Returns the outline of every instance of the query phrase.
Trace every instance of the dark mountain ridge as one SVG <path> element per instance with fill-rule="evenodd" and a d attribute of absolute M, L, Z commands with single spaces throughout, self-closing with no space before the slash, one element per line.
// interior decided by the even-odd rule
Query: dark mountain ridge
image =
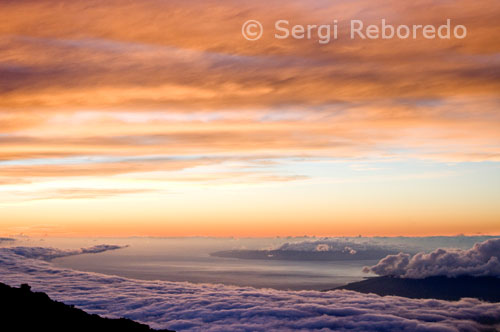
<path fill-rule="evenodd" d="M 343 289 L 356 291 L 362 293 L 372 293 L 384 296 L 391 295 L 411 298 L 432 299 L 438 299 L 456 301 L 462 298 L 475 298 L 489 302 L 500 302 L 500 278 L 492 277 L 480 277 L 464 276 L 452 278 L 441 276 L 428 277 L 423 279 L 417 279 L 401 278 L 386 276 L 369 278 L 362 281 L 351 283 L 331 290 Z"/>
<path fill-rule="evenodd" d="M 31 291 L 30 286 L 23 284 L 20 288 L 16 288 L 0 283 L 0 318 L 1 330 L 10 331 L 69 331 L 86 332 L 90 331 L 151 332 L 155 331 L 164 332 L 169 332 L 169 330 L 153 330 L 147 325 L 135 322 L 129 319 L 123 318 L 116 319 L 104 318 L 94 314 L 89 314 L 84 311 L 63 303 L 52 300 L 44 293 Z"/>

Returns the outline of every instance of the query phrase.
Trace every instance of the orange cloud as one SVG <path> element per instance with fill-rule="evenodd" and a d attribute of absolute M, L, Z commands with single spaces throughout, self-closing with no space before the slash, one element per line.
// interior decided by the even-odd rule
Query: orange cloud
<path fill-rule="evenodd" d="M 0 57 L 5 64 L 1 69 L 1 108 L 49 108 L 64 109 L 101 108 L 207 109 L 272 107 L 278 105 L 324 106 L 340 101 L 349 102 L 394 98 L 442 98 L 460 95 L 496 97 L 499 89 L 497 49 L 492 42 L 498 32 L 497 15 L 500 11 L 496 1 L 486 0 L 477 1 L 463 0 L 452 4 L 422 1 L 406 4 L 391 0 L 385 0 L 374 3 L 370 1 L 338 2 L 317 7 L 298 1 L 260 1 L 236 6 L 233 1 L 198 1 L 182 2 L 138 1 L 118 6 L 114 1 L 86 3 L 74 2 L 10 2 L 2 5 L 1 46 Z M 247 18 L 258 18 L 270 28 L 277 19 L 288 19 L 297 23 L 321 24 L 339 18 L 341 27 L 352 18 L 364 19 L 368 23 L 385 18 L 397 24 L 401 23 L 442 24 L 448 17 L 468 27 L 471 35 L 465 40 L 436 41 L 422 40 L 410 41 L 392 40 L 362 41 L 343 38 L 329 45 L 320 45 L 315 41 L 291 40 L 277 41 L 270 32 L 265 39 L 257 43 L 250 43 L 241 37 L 241 25 Z M 273 14 L 271 8 L 281 8 Z M 432 4 L 432 12 L 426 9 Z"/>
<path fill-rule="evenodd" d="M 425 160 L 431 162 L 500 162 L 500 46 L 496 41 L 500 32 L 500 4 L 497 0 L 418 1 L 376 0 L 335 1 L 261 0 L 246 2 L 225 0 L 163 1 L 155 0 L 133 1 L 34 1 L 3 1 L 0 5 L 0 184 L 8 193 L 50 182 L 45 192 L 47 197 L 100 198 L 144 189 L 128 182 L 123 189 L 104 189 L 100 191 L 67 190 L 60 182 L 88 179 L 96 182 L 108 180 L 154 179 L 182 184 L 248 184 L 265 183 L 291 186 L 317 178 L 323 182 L 328 169 L 299 170 L 289 159 L 350 161 L 355 160 Z M 376 24 L 385 19 L 392 24 L 444 24 L 448 18 L 467 27 L 469 33 L 466 39 L 438 40 L 350 40 L 347 29 L 350 19 L 361 19 L 367 24 Z M 322 46 L 317 40 L 278 40 L 273 37 L 274 21 L 287 19 L 292 24 L 323 24 L 338 20 L 340 32 L 338 40 Z M 265 31 L 261 40 L 251 43 L 241 36 L 241 26 L 248 18 L 262 21 Z M 493 207 L 483 213 L 492 221 L 498 216 Z M 316 208 L 310 203 L 309 215 L 317 215 L 326 207 Z M 361 197 L 367 190 L 364 186 L 357 194 Z M 330 222 L 328 216 L 322 215 L 323 222 Z"/>

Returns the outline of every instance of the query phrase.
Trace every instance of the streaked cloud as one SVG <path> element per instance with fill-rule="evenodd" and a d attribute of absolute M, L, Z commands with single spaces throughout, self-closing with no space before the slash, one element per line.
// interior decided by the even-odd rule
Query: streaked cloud
<path fill-rule="evenodd" d="M 449 170 L 446 163 L 478 165 L 471 172 L 484 188 L 498 180 L 494 176 L 485 181 L 484 168 L 500 162 L 500 60 L 497 39 L 500 8 L 495 0 L 427 1 L 404 2 L 392 0 L 321 1 L 276 0 L 247 2 L 226 0 L 164 1 L 49 1 L 3 1 L 0 7 L 0 202 L 12 201 L 12 193 L 31 193 L 28 197 L 94 198 L 130 196 L 124 193 L 144 190 L 144 195 L 152 194 L 160 184 L 143 187 L 139 180 L 162 182 L 156 197 L 184 188 L 235 185 L 256 185 L 281 186 L 291 197 L 292 186 L 308 185 L 306 191 L 321 201 L 326 193 L 316 187 L 319 181 L 333 190 L 345 190 L 338 183 L 358 183 L 366 179 L 391 182 L 386 179 L 428 179 L 430 174 L 455 174 L 454 178 L 466 182 L 470 173 Z M 349 40 L 346 25 L 352 19 L 362 19 L 366 24 L 379 22 L 383 18 L 394 24 L 443 24 L 448 18 L 467 27 L 471 34 L 464 40 Z M 315 40 L 275 40 L 271 29 L 277 19 L 287 19 L 293 24 L 324 24 L 338 18 L 341 37 L 329 45 L 321 45 Z M 241 25 L 248 19 L 259 19 L 267 30 L 262 40 L 252 43 L 241 37 Z M 434 163 L 439 171 L 397 169 L 393 174 L 380 174 L 392 160 Z M 324 163 L 371 164 L 359 178 Z M 489 222 L 500 215 L 497 207 L 480 204 L 473 211 Z M 369 184 L 356 188 L 358 198 L 374 191 Z M 81 188 L 63 182 L 91 181 L 95 185 Z M 481 201 L 490 202 L 500 194 L 489 189 Z M 401 185 L 402 191 L 413 198 L 412 187 Z M 298 159 L 309 161 L 308 167 L 298 168 Z M 122 184 L 111 188 L 106 181 L 116 181 Z M 446 202 L 456 190 L 441 196 Z M 319 210 L 311 205 L 308 217 Z M 481 231 L 492 232 L 492 227 L 481 226 Z M 395 194 L 386 187 L 376 191 Z M 11 211 L 14 224 L 20 215 Z M 328 210 L 334 220 L 339 211 Z M 443 184 L 436 180 L 434 186 L 441 189 Z M 103 180 L 107 186 L 94 186 Z M 425 201 L 423 189 L 418 196 Z M 230 163 L 239 163 L 238 170 Z"/>

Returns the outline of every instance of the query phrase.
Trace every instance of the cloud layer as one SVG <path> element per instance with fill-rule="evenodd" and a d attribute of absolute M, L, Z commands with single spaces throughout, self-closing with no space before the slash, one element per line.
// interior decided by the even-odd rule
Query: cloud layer
<path fill-rule="evenodd" d="M 403 253 L 387 256 L 374 266 L 365 268 L 364 272 L 372 272 L 378 275 L 387 276 L 386 275 L 407 278 L 424 278 L 432 276 L 443 276 L 454 277 L 466 275 L 471 276 L 491 276 L 500 277 L 500 239 L 491 239 L 480 243 L 476 243 L 472 248 L 467 250 L 451 249 L 438 249 L 430 253 L 419 253 L 413 256 L 409 254 Z"/>
<path fill-rule="evenodd" d="M 41 1 L 0 1 L 0 199 L 9 232 L 19 226 L 30 227 L 37 222 L 58 224 L 61 235 L 117 235 L 108 225 L 120 220 L 132 226 L 117 228 L 121 235 L 280 235 L 431 234 L 426 225 L 409 230 L 399 220 L 426 219 L 436 233 L 489 233 L 498 231 L 498 194 L 483 167 L 494 173 L 500 158 L 499 68 L 498 21 L 500 7 L 497 0 L 418 0 L 407 2 L 396 0 L 257 0 L 249 2 L 233 0 L 163 0 L 98 1 L 48 0 Z M 443 24 L 448 18 L 467 27 L 471 34 L 464 40 L 351 40 L 348 35 L 348 21 L 360 18 L 367 25 L 386 19 L 389 24 Z M 329 45 L 320 45 L 317 40 L 275 40 L 272 26 L 284 18 L 292 24 L 326 24 L 338 18 L 340 37 Z M 241 24 L 252 18 L 261 21 L 266 30 L 262 40 L 251 43 L 241 36 Z M 463 183 L 437 183 L 447 177 L 480 185 L 452 202 L 461 209 L 448 208 L 448 188 L 453 195 Z M 322 221 L 314 229 L 302 227 L 269 229 L 267 220 L 275 220 L 278 213 L 282 222 L 301 224 L 305 218 Z M 242 204 L 225 203 L 241 196 L 217 191 L 244 185 Z M 416 189 L 412 181 L 434 179 L 438 190 Z M 179 210 L 154 206 L 178 193 L 186 196 L 171 204 Z M 282 201 L 292 209 L 278 206 L 273 190 L 256 190 L 281 186 Z M 363 182 L 362 186 L 352 185 L 355 191 L 329 182 Z M 426 200 L 442 204 L 430 218 Z M 396 198 L 408 198 L 398 204 L 399 211 L 388 216 Z M 478 221 L 474 228 L 462 225 L 471 214 Z M 471 172 L 460 165 L 448 162 L 475 162 Z M 356 208 L 364 197 L 375 208 Z M 196 223 L 200 220 L 216 220 L 204 229 Z M 152 214 L 150 219 L 134 209 L 137 205 Z M 394 192 L 388 182 L 402 183 Z M 325 200 L 333 196 L 340 209 Z M 350 170 L 350 163 L 367 164 Z M 342 225 L 330 223 L 333 215 Z M 432 191 L 439 200 L 425 194 Z M 89 225 L 88 220 L 104 221 Z M 379 190 L 373 183 L 384 183 Z M 145 203 L 134 204 L 138 197 Z"/>
<path fill-rule="evenodd" d="M 392 250 L 396 250 L 402 246 L 378 243 L 377 241 L 367 240 L 369 241 L 358 241 L 338 239 L 330 239 L 327 238 L 323 239 L 310 241 L 290 242 L 285 243 L 274 250 L 287 251 L 296 251 L 319 252 L 346 252 L 354 254 L 358 251 L 381 250 L 381 249 Z"/>
<path fill-rule="evenodd" d="M 250 4 L 233 1 L 130 1 L 126 6 L 116 1 L 91 1 L 87 4 L 50 0 L 41 4 L 31 1 L 7 1 L 0 5 L 0 27 L 0 126 L 8 136 L 0 137 L 0 145 L 8 145 L 9 149 L 1 149 L 0 160 L 10 160 L 77 155 L 147 155 L 180 153 L 264 153 L 294 155 L 307 153 L 319 155 L 356 157 L 387 153 L 386 149 L 396 146 L 418 149 L 417 155 L 443 160 L 498 160 L 498 47 L 490 40 L 496 36 L 498 4 L 492 0 L 443 2 L 420 0 L 407 5 L 395 0 L 378 0 L 376 6 L 368 0 L 326 2 L 317 0 L 306 4 L 301 1 L 255 1 Z M 350 40 L 344 36 L 331 45 L 319 45 L 317 41 L 291 40 L 279 42 L 271 36 L 257 43 L 249 43 L 241 37 L 241 24 L 248 19 L 259 19 L 269 28 L 278 18 L 305 24 L 319 24 L 339 19 L 341 27 L 354 18 L 377 23 L 382 17 L 393 23 L 442 24 L 448 16 L 476 33 L 464 40 L 436 41 L 420 40 L 408 42 L 393 40 L 371 42 Z M 74 176 L 102 170 L 102 164 L 83 167 L 67 167 Z M 23 174 L 40 176 L 40 167 L 31 166 L 21 170 Z M 143 168 L 153 170 L 159 166 L 149 160 Z M 125 172 L 134 172 L 138 166 L 130 163 Z M 7 175 L 15 170 L 0 166 Z M 114 12 L 113 18 L 102 13 Z"/>
<path fill-rule="evenodd" d="M 494 55 L 498 48 L 491 41 L 495 33 L 498 4 L 492 0 L 444 2 L 420 0 L 407 5 L 393 0 L 378 0 L 375 6 L 368 0 L 326 2 L 317 0 L 307 4 L 296 0 L 255 1 L 250 4 L 226 0 L 212 1 L 130 1 L 125 7 L 118 1 L 90 1 L 90 6 L 71 1 L 47 1 L 42 4 L 30 1 L 2 3 L 1 19 L 9 24 L 0 24 L 2 58 L 6 64 L 1 69 L 0 92 L 2 96 L 0 106 L 28 109 L 35 107 L 59 108 L 134 107 L 192 109 L 253 108 L 292 104 L 314 106 L 328 105 L 334 102 L 399 97 L 420 98 L 478 94 L 491 95 L 498 89 L 498 60 Z M 450 16 L 476 33 L 464 41 L 453 40 L 436 42 L 424 40 L 409 42 L 391 40 L 369 43 L 341 38 L 332 45 L 318 45 L 317 40 L 306 41 L 290 40 L 277 43 L 271 31 L 259 43 L 249 43 L 241 37 L 241 24 L 250 18 L 258 19 L 268 28 L 277 20 L 285 19 L 304 24 L 319 24 L 339 19 L 341 27 L 354 17 L 374 24 L 384 18 L 393 23 L 443 24 Z M 102 13 L 113 10 L 113 18 Z M 432 5 L 432 13 L 426 9 Z M 349 33 L 343 28 L 342 35 Z"/>
<path fill-rule="evenodd" d="M 104 244 L 86 248 L 82 248 L 74 250 L 66 250 L 54 248 L 40 247 L 15 247 L 5 248 L 2 250 L 27 258 L 47 260 L 51 260 L 57 258 L 76 255 L 85 254 L 93 254 L 113 250 L 124 248 L 124 246 L 112 245 L 108 245 Z"/>
<path fill-rule="evenodd" d="M 179 331 L 340 331 L 408 331 L 445 332 L 494 330 L 495 324 L 500 324 L 500 308 L 497 304 L 485 303 L 471 298 L 455 302 L 432 300 L 419 300 L 363 294 L 347 291 L 322 292 L 308 291 L 297 292 L 206 284 L 195 284 L 160 281 L 141 281 L 58 268 L 45 261 L 31 259 L 18 255 L 11 250 L 0 248 L 0 281 L 13 285 L 28 283 L 33 286 L 34 290 L 47 292 L 53 298 L 76 306 L 89 312 L 114 317 L 123 316 L 146 323 L 158 328 L 169 328 Z"/>

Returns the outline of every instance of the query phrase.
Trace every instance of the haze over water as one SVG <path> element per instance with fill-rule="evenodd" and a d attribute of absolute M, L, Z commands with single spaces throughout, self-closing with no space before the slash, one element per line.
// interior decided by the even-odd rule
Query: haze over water
<path fill-rule="evenodd" d="M 136 279 L 151 280 L 182 281 L 197 283 L 218 283 L 230 285 L 297 290 L 326 290 L 374 275 L 362 273 L 363 267 L 375 265 L 379 260 L 318 261 L 296 260 L 259 260 L 215 257 L 209 254 L 219 251 L 238 249 L 256 250 L 274 248 L 278 248 L 284 244 L 314 243 L 326 238 L 211 238 L 196 237 L 190 238 L 82 238 L 75 239 L 55 238 L 33 238 L 16 241 L 15 245 L 40 246 L 50 246 L 63 249 L 75 249 L 94 246 L 98 244 L 113 244 L 127 247 L 95 254 L 87 254 L 75 255 L 53 259 L 52 263 L 57 266 L 71 268 L 77 270 L 115 275 Z M 355 243 L 373 242 L 382 245 L 394 247 L 396 251 L 421 250 L 429 251 L 439 247 L 451 247 L 468 249 L 477 241 L 487 237 L 452 237 L 436 238 L 329 238 L 334 243 L 348 241 Z"/>

